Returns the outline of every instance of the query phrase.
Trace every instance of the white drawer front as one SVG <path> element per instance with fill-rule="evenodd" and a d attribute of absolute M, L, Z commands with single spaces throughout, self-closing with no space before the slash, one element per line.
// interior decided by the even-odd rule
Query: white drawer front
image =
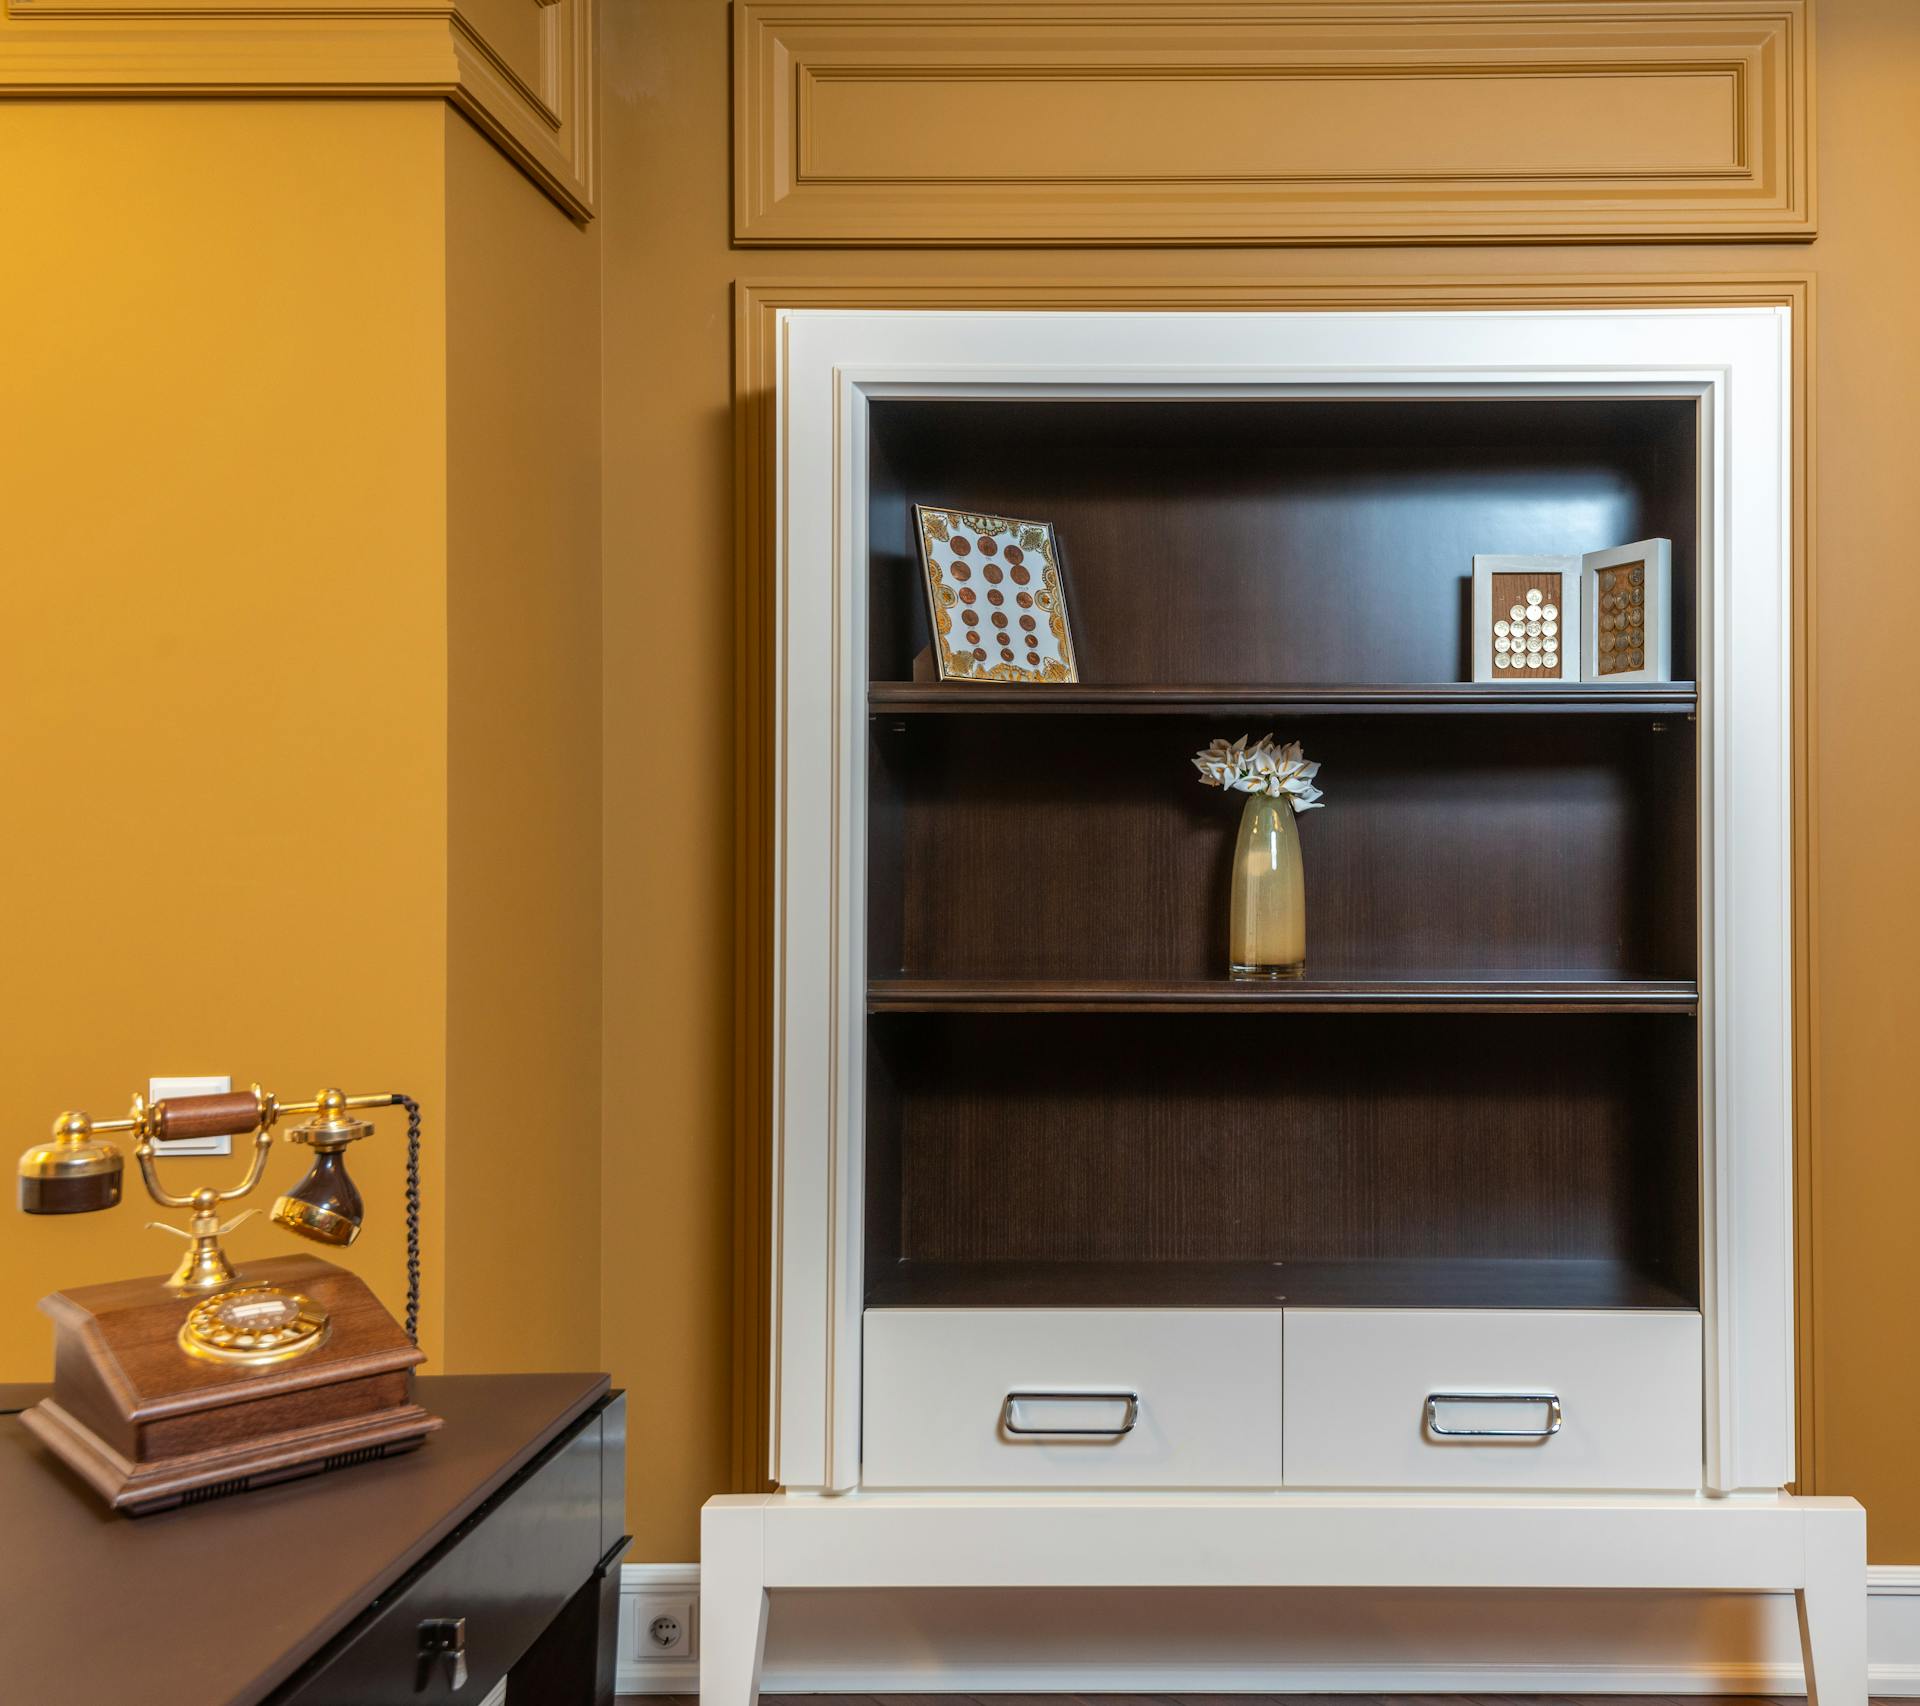
<path fill-rule="evenodd" d="M 1285 1480 L 1293 1486 L 1694 1490 L 1701 1476 L 1701 1318 L 1687 1313 L 1289 1309 L 1285 1314 Z"/>
<path fill-rule="evenodd" d="M 1276 1487 L 1282 1479 L 1282 1316 L 1279 1310 L 901 1310 L 868 1310 L 864 1317 L 862 1484 L 869 1487 Z"/>

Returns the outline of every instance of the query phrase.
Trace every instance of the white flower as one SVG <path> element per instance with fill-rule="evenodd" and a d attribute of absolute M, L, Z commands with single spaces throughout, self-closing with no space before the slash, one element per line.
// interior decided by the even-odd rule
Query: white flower
<path fill-rule="evenodd" d="M 1245 735 L 1233 743 L 1218 738 L 1192 760 L 1204 785 L 1287 799 L 1296 814 L 1319 806 L 1322 792 L 1312 785 L 1320 765 L 1305 760 L 1298 741 L 1276 749 L 1271 734 L 1250 745 Z"/>

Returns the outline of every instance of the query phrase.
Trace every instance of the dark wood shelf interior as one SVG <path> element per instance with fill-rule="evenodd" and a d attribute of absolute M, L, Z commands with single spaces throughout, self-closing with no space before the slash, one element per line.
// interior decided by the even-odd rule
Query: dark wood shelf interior
<path fill-rule="evenodd" d="M 1298 686 L 1282 685 L 1151 686 L 1001 685 L 988 683 L 875 681 L 869 687 L 869 708 L 875 715 L 1147 715 L 1328 717 L 1332 716 L 1539 715 L 1691 716 L 1697 711 L 1697 685 L 1690 681 L 1628 686 L 1571 684 L 1561 687 L 1468 683 Z"/>
<path fill-rule="evenodd" d="M 876 1274 L 902 1263 L 1258 1262 L 1517 1259 L 1626 1262 L 1685 1294 L 1697 1287 L 1696 1027 L 1657 1015 L 1611 1013 L 1541 1021 L 1516 1014 L 1297 1015 L 1282 1027 L 1259 1015 L 1061 1014 L 1040 1022 L 1021 1014 L 885 1014 L 868 1020 L 866 1124 L 868 1265 Z"/>
<path fill-rule="evenodd" d="M 900 1263 L 870 1272 L 866 1306 L 873 1308 L 1267 1308 L 1279 1306 L 1337 1308 L 1694 1309 L 1697 1296 L 1627 1263 L 1603 1260 L 1431 1260 L 1265 1262 L 1080 1262 Z"/>
<path fill-rule="evenodd" d="M 1692 982 L 1695 977 L 1695 726 L 1600 719 L 1478 720 L 1332 721 L 1312 735 L 1327 806 L 1299 819 L 1308 886 L 1308 966 L 1316 978 L 1436 979 L 1529 976 Z M 1231 840 L 1243 800 L 1200 785 L 1189 760 L 1209 731 L 1181 718 L 1138 718 L 1119 734 L 1089 718 L 928 718 L 872 726 L 869 744 L 869 977 L 937 980 L 1188 981 L 1223 977 Z M 1236 737 L 1246 725 L 1210 729 Z"/>
<path fill-rule="evenodd" d="M 1474 553 L 1580 552 L 1656 535 L 1673 541 L 1673 668 L 1696 670 L 1698 410 L 1686 399 L 1172 402 L 880 401 L 869 412 L 866 1213 L 868 1303 L 878 1307 L 1273 1305 L 1687 1308 L 1698 1306 L 1697 689 L 1691 679 L 1653 686 L 1472 684 L 1469 633 Z M 1082 682 L 1048 689 L 936 682 L 910 507 L 916 501 L 1054 522 Z M 1307 977 L 1284 985 L 1225 980 L 1230 843 L 1243 801 L 1199 785 L 1189 758 L 1212 738 L 1271 733 L 1319 759 L 1327 809 L 1300 818 L 1307 884 Z"/>
<path fill-rule="evenodd" d="M 930 635 L 910 510 L 915 501 L 1055 523 L 1082 682 L 1095 686 L 1209 683 L 1462 683 L 1472 676 L 1468 623 L 1473 554 L 1582 552 L 1656 535 L 1673 541 L 1673 673 L 1694 675 L 1698 519 L 1697 406 L 1689 400 L 1441 400 L 1170 402 L 880 401 L 869 410 L 870 670 L 873 682 L 911 682 Z"/>
<path fill-rule="evenodd" d="M 1519 975 L 1404 979 L 1329 978 L 1311 974 L 1292 981 L 1234 982 L 1223 979 L 1083 982 L 1034 978 L 993 981 L 879 978 L 868 984 L 868 1013 L 971 1012 L 1026 1013 L 1132 1012 L 1143 1013 L 1226 1012 L 1318 1013 L 1325 1012 L 1511 1012 L 1543 1014 L 1660 1013 L 1686 1017 L 1698 1012 L 1698 988 L 1693 982 Z"/>

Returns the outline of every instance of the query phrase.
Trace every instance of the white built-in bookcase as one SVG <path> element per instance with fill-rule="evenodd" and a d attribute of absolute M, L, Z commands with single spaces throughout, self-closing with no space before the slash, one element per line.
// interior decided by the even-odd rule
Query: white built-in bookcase
<path fill-rule="evenodd" d="M 713 1500 L 703 1535 L 702 1693 L 736 1706 L 756 1689 L 768 1593 L 791 1587 L 1256 1585 L 1789 1588 L 1803 1595 L 1811 1680 L 1838 1702 L 1864 1699 L 1864 1519 L 1851 1501 L 1786 1497 L 1793 1470 L 1790 319 L 1783 309 L 1681 311 L 1110 313 L 788 311 L 783 317 L 778 411 L 776 860 L 771 1495 Z M 1619 486 L 1581 443 L 1565 452 L 1567 528 L 1636 514 L 1631 472 L 1655 456 L 1635 423 L 1684 419 L 1687 468 L 1659 448 L 1689 611 L 1690 680 L 1636 700 L 1480 705 L 1450 676 L 1409 713 L 1410 684 L 1263 679 L 1099 724 L 1104 750 L 1270 721 L 1346 751 L 1356 825 L 1379 803 L 1357 780 L 1395 715 L 1454 730 L 1469 754 L 1511 727 L 1528 757 L 1500 772 L 1502 809 L 1525 815 L 1515 779 L 1562 739 L 1572 762 L 1618 765 L 1589 791 L 1596 823 L 1634 839 L 1633 885 L 1687 884 L 1689 930 L 1652 977 L 1627 951 L 1577 984 L 1551 975 L 1331 977 L 1238 1011 L 1190 975 L 1156 984 L 889 981 L 913 949 L 880 914 L 923 879 L 913 818 L 942 787 L 971 788 L 1015 738 L 908 660 L 919 593 L 897 518 L 912 501 L 988 507 L 963 463 L 980 423 L 1018 422 L 1043 500 L 1048 423 L 1069 434 L 1099 419 L 1245 423 L 1340 402 L 1394 425 L 1381 468 L 1409 468 L 1408 421 L 1496 437 L 1500 406 L 1546 441 L 1559 405 L 1619 455 Z M 915 1264 L 897 1225 L 925 1228 L 942 1172 L 909 1146 L 962 1141 L 923 1111 L 954 1048 L 1014 1047 L 1030 1072 L 1046 1030 L 1122 1053 L 1155 1013 L 1198 1040 L 1213 1009 L 1235 1037 L 1349 1043 L 1375 1021 L 1383 1048 L 1490 1036 L 1526 1054 L 1525 1093 L 1551 1092 L 1554 1050 L 1651 1046 L 1665 1064 L 1661 1136 L 1640 1139 L 1608 1108 L 1630 1191 L 1672 1199 L 1595 1221 L 1665 1219 L 1649 1264 L 1581 1262 L 1487 1263 L 1296 1263 L 1274 1248 L 1270 1296 L 1256 1264 L 1155 1266 L 1143 1247 L 1109 1298 L 1097 1263 Z M 1084 702 L 1005 710 L 1066 753 L 1128 694 L 1099 658 L 1104 570 L 1062 525 Z M 1642 762 L 1686 783 L 1691 845 L 1648 840 Z M 991 1190 L 974 1180 L 955 1248 L 995 1250 Z M 1163 475 L 1216 502 L 1208 456 L 1181 452 Z M 976 1108 L 966 1154 L 1017 1152 Z M 1488 483 L 1488 527 L 1525 509 L 1502 476 Z M 1521 452 L 1538 529 L 1551 480 Z M 1307 825 L 1311 981 L 1316 827 Z M 1026 1189 L 1064 1188 L 1036 1154 Z M 1337 571 L 1367 597 L 1363 552 Z M 1486 551 L 1544 548 L 1502 535 Z M 1470 766 L 1457 809 L 1477 809 Z M 1432 606 L 1453 622 L 1452 582 Z M 1623 542 L 1570 536 L 1569 551 Z"/>

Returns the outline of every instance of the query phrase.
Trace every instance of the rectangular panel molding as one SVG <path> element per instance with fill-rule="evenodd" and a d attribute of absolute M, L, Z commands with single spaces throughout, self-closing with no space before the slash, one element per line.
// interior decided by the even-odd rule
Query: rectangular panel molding
<path fill-rule="evenodd" d="M 0 98 L 441 97 L 452 104 L 575 219 L 591 218 L 594 198 L 595 0 L 357 0 L 319 9 L 290 0 L 10 0 L 0 27 Z"/>
<path fill-rule="evenodd" d="M 1464 0 L 1428 5 L 1406 0 L 1039 0 L 954 7 L 939 0 L 736 0 L 734 236 L 745 245 L 1120 245 L 1806 240 L 1814 235 L 1809 87 L 1811 0 Z"/>

